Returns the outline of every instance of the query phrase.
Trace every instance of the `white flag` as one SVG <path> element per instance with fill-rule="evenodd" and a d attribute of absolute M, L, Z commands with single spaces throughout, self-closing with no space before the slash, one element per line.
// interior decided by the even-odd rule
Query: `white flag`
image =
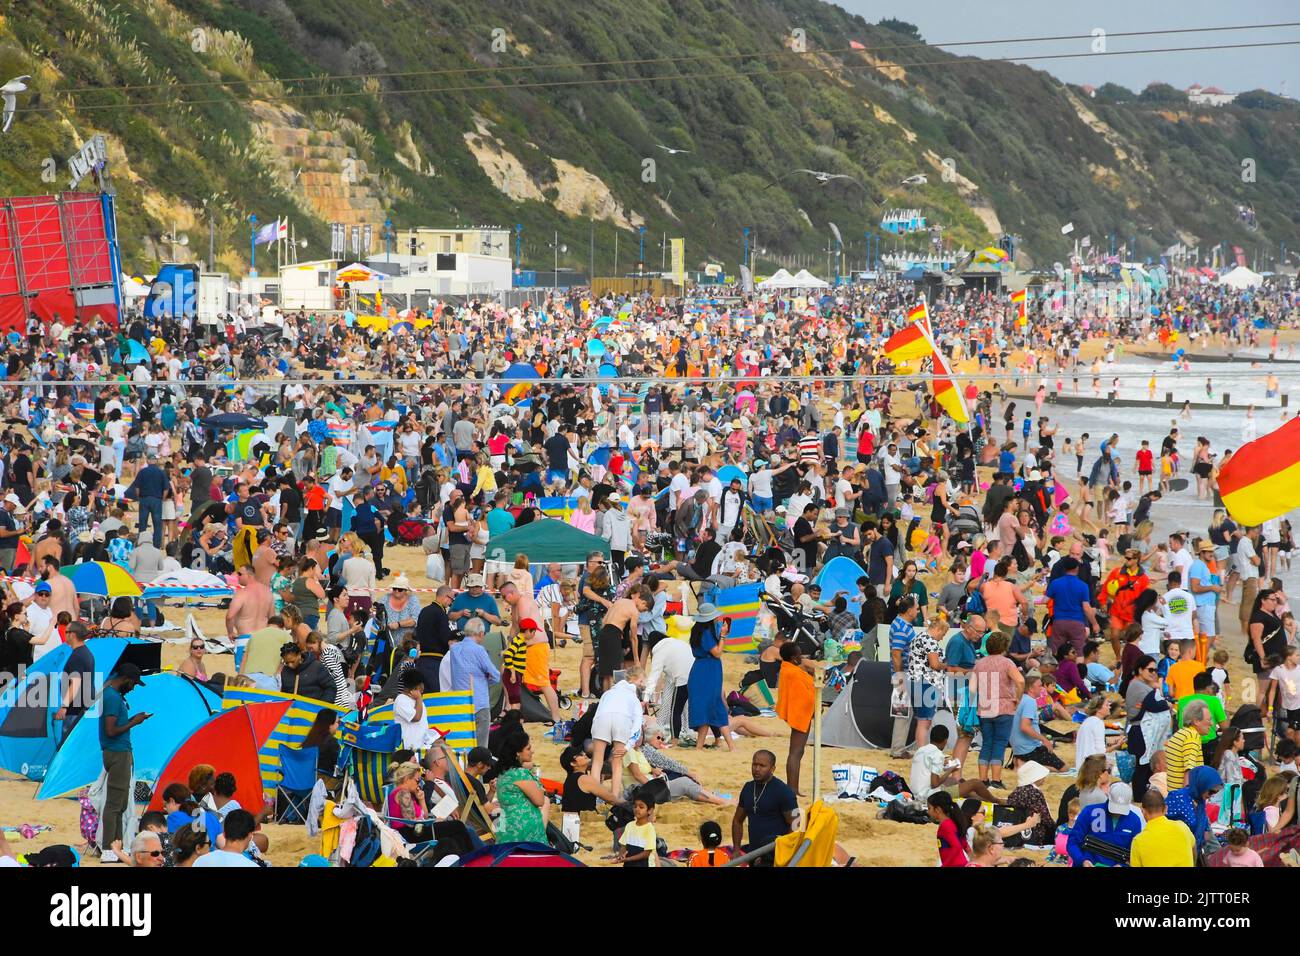
<path fill-rule="evenodd" d="M 1074 228 L 1073 224 L 1074 223 L 1070 222 L 1065 225 L 1061 227 L 1061 234 L 1068 234 L 1072 232 Z"/>
<path fill-rule="evenodd" d="M 1086 248 L 1090 247 L 1092 244 L 1090 235 L 1086 235 L 1080 242 L 1081 247 Z"/>
<path fill-rule="evenodd" d="M 287 217 L 277 221 L 277 239 L 287 239 L 289 234 Z"/>

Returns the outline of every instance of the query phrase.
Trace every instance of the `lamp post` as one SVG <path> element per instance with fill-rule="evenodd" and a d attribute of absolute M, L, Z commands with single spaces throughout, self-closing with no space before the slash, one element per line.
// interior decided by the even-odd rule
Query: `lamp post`
<path fill-rule="evenodd" d="M 749 245 L 750 227 L 747 226 L 742 228 L 743 243 L 742 266 L 748 266 L 749 262 Z"/>
<path fill-rule="evenodd" d="M 521 223 L 517 223 L 515 227 L 515 252 L 516 270 L 522 270 L 522 233 L 523 227 Z"/>
<path fill-rule="evenodd" d="M 553 276 L 553 282 L 552 289 L 558 288 L 558 256 L 562 253 L 567 253 L 567 246 L 560 243 L 558 239 L 558 229 L 554 234 L 554 239 L 551 245 L 554 251 Z"/>
<path fill-rule="evenodd" d="M 643 274 L 645 270 L 644 265 L 644 253 L 646 228 L 645 225 L 638 227 L 639 243 L 638 268 L 638 273 Z"/>
<path fill-rule="evenodd" d="M 256 232 L 258 220 L 256 214 L 250 214 L 249 218 L 250 228 L 250 276 L 257 276 L 255 253 L 256 245 Z"/>

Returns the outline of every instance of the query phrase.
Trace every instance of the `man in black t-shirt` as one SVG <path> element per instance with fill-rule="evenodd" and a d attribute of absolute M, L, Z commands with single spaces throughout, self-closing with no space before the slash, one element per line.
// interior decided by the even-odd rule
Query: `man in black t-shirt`
<path fill-rule="evenodd" d="M 795 520 L 792 531 L 797 548 L 802 550 L 804 563 L 801 570 L 809 574 L 813 573 L 817 565 L 817 558 L 822 539 L 815 526 L 819 505 L 809 502 L 804 508 L 802 514 Z"/>
<path fill-rule="evenodd" d="M 239 527 L 256 529 L 260 531 L 264 528 L 266 521 L 264 513 L 265 501 L 261 496 L 250 496 L 248 484 L 241 482 L 236 489 L 238 500 L 231 504 L 231 513 L 235 516 Z"/>
<path fill-rule="evenodd" d="M 95 682 L 95 659 L 86 644 L 87 627 L 83 622 L 75 621 L 67 624 L 65 641 L 72 650 L 62 672 L 61 705 L 54 718 L 62 722 L 61 746 L 96 697 L 99 689 Z"/>
<path fill-rule="evenodd" d="M 568 481 L 568 455 L 571 445 L 569 440 L 563 431 L 557 431 L 555 435 L 549 438 L 543 443 L 548 459 L 548 472 L 558 475 L 562 475 L 564 480 Z"/>
<path fill-rule="evenodd" d="M 796 794 L 786 783 L 774 776 L 775 754 L 765 749 L 754 752 L 751 765 L 752 781 L 743 785 L 732 823 L 732 844 L 748 852 L 766 846 L 782 835 L 792 832 L 794 812 L 798 805 Z M 759 866 L 773 866 L 773 856 L 769 855 L 752 864 Z M 744 825 L 747 820 L 749 825 L 749 843 L 743 842 Z"/>
<path fill-rule="evenodd" d="M 280 487 L 280 519 L 289 525 L 294 530 L 296 538 L 300 538 L 300 524 L 303 518 L 302 496 L 291 476 L 287 476 L 282 479 Z"/>

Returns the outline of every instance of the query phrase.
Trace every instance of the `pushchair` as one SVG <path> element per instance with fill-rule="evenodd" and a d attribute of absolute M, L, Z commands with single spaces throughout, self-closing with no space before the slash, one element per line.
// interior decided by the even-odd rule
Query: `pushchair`
<path fill-rule="evenodd" d="M 760 602 L 772 612 L 776 619 L 778 629 L 794 642 L 803 654 L 813 659 L 819 659 L 822 655 L 825 629 L 828 623 L 826 616 L 819 611 L 811 615 L 803 613 L 798 606 L 783 599 L 774 598 L 765 591 L 759 591 Z"/>

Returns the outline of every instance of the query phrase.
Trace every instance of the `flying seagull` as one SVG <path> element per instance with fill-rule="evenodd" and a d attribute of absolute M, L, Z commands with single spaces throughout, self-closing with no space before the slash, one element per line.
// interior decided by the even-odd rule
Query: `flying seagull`
<path fill-rule="evenodd" d="M 802 168 L 798 168 L 775 180 L 765 188 L 769 189 L 789 176 L 798 173 L 811 175 L 820 185 L 825 186 L 829 181 L 842 179 L 849 181 L 859 186 L 865 190 L 866 186 L 853 177 L 846 174 L 834 174 L 822 171 L 818 171 Z"/>
<path fill-rule="evenodd" d="M 0 128 L 0 133 L 7 133 L 11 127 L 16 108 L 16 95 L 28 90 L 26 83 L 33 78 L 29 75 L 22 75 L 10 80 L 0 87 L 0 94 L 3 98 L 3 124 Z"/>
<path fill-rule="evenodd" d="M 902 180 L 900 184 L 906 186 L 911 186 L 924 185 L 928 183 L 928 177 L 924 174 L 915 174 Z"/>
<path fill-rule="evenodd" d="M 670 147 L 660 144 L 656 144 L 657 148 L 665 151 L 673 155 L 686 153 L 690 153 L 692 151 Z"/>

